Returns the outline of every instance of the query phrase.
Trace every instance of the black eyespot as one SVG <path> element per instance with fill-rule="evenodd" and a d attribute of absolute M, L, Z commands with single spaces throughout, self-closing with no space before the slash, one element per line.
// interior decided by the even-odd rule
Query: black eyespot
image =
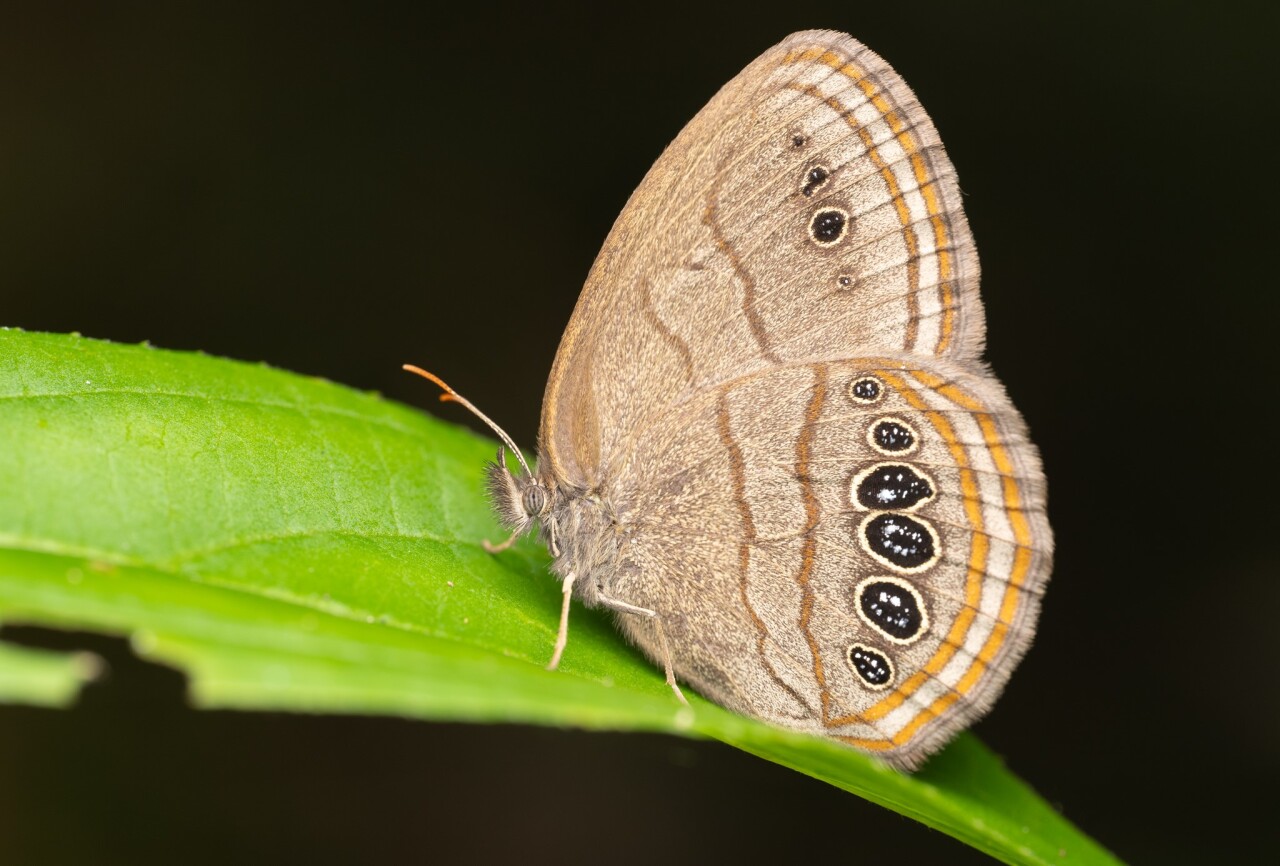
<path fill-rule="evenodd" d="M 887 579 L 873 579 L 862 584 L 858 590 L 857 601 L 859 612 L 866 621 L 892 641 L 902 643 L 911 643 L 922 634 L 927 624 L 927 616 L 923 608 L 923 600 L 916 591 L 904 582 Z"/>
<path fill-rule="evenodd" d="M 880 464 L 857 479 L 855 494 L 857 502 L 865 508 L 873 510 L 911 509 L 934 496 L 934 489 L 929 480 L 907 465 L 899 464 Z"/>
<path fill-rule="evenodd" d="M 532 484 L 525 488 L 522 495 L 522 502 L 524 509 L 529 516 L 536 516 L 541 513 L 546 503 L 546 490 L 539 484 Z"/>
<path fill-rule="evenodd" d="M 819 188 L 824 185 L 830 176 L 829 172 L 825 167 L 819 166 L 815 166 L 809 170 L 805 178 L 805 181 L 802 187 L 802 192 L 804 196 L 809 197 Z"/>
<path fill-rule="evenodd" d="M 880 399 L 883 389 L 881 382 L 876 378 L 868 376 L 854 380 L 850 386 L 850 396 L 856 402 L 864 404 L 873 403 Z"/>
<path fill-rule="evenodd" d="M 849 660 L 856 673 L 870 688 L 877 689 L 886 687 L 893 678 L 893 668 L 887 657 L 875 650 L 860 644 L 856 644 L 849 649 Z"/>
<path fill-rule="evenodd" d="M 827 247 L 837 244 L 846 234 L 848 223 L 848 216 L 844 211 L 833 208 L 825 208 L 815 213 L 810 226 L 810 238 L 820 246 Z"/>
<path fill-rule="evenodd" d="M 796 133 L 791 140 L 792 146 L 798 148 L 802 147 L 806 144 L 808 139 L 805 135 Z"/>
<path fill-rule="evenodd" d="M 853 285 L 854 281 L 853 278 L 847 275 L 839 275 L 836 280 L 837 285 L 842 288 L 848 288 Z"/>
<path fill-rule="evenodd" d="M 882 452 L 901 453 L 912 450 L 916 442 L 915 434 L 911 427 L 896 419 L 888 419 L 878 422 L 871 430 L 871 443 L 873 447 Z"/>
<path fill-rule="evenodd" d="M 892 567 L 905 571 L 918 571 L 932 564 L 936 558 L 936 546 L 934 533 L 928 525 L 919 519 L 895 513 L 874 515 L 863 524 L 862 531 L 868 549 L 874 557 Z"/>

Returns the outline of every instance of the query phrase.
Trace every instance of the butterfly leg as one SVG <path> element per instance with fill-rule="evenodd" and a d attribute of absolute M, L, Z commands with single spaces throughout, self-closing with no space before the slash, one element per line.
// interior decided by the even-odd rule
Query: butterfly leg
<path fill-rule="evenodd" d="M 655 617 L 654 621 L 663 655 L 664 667 L 667 685 L 671 688 L 679 701 L 688 706 L 688 702 L 683 694 L 676 681 L 673 669 L 670 650 L 662 623 L 660 618 Z"/>
<path fill-rule="evenodd" d="M 558 632 L 551 660 L 547 666 L 547 670 L 555 670 L 558 666 L 567 643 L 568 619 L 570 610 L 572 587 L 576 576 L 571 571 L 563 580 L 563 595 L 561 615 Z"/>
<path fill-rule="evenodd" d="M 495 545 L 487 539 L 482 539 L 482 545 L 486 551 L 492 554 L 503 552 L 512 546 L 521 534 L 522 530 L 516 530 L 504 541 Z"/>
<path fill-rule="evenodd" d="M 656 620 L 657 616 L 656 612 L 650 609 L 637 606 L 610 597 L 601 593 L 597 596 L 600 604 L 612 610 L 633 615 L 637 615 Z"/>
<path fill-rule="evenodd" d="M 669 645 L 662 624 L 661 619 L 654 610 L 633 605 L 601 594 L 598 601 L 604 606 L 620 612 L 642 616 L 652 619 L 657 633 L 662 654 L 666 681 L 680 701 L 687 705 L 688 701 L 684 696 L 675 678 Z"/>
<path fill-rule="evenodd" d="M 557 541 L 557 521 L 551 520 L 546 525 L 548 533 L 548 549 L 554 558 L 559 558 L 561 554 Z"/>

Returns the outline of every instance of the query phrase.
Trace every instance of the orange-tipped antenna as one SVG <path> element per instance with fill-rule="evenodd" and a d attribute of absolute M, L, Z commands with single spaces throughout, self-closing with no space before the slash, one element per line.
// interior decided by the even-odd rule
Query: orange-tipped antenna
<path fill-rule="evenodd" d="M 441 388 L 445 392 L 440 395 L 441 402 L 457 402 L 470 411 L 490 427 L 500 438 L 514 455 L 526 473 L 532 476 L 533 474 L 523 457 L 519 449 L 509 435 L 468 400 L 460 395 L 439 377 L 423 369 L 411 364 L 403 364 L 402 368 L 407 371 L 418 375 L 432 382 Z"/>

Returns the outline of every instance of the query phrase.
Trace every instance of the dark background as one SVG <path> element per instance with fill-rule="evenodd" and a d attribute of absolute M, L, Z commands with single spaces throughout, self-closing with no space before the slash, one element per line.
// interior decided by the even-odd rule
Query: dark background
<path fill-rule="evenodd" d="M 1275 778 L 1280 762 L 1278 604 L 1273 406 L 1276 388 L 1277 16 L 1273 4 L 845 3 L 722 8 L 530 10 L 517 3 L 257 8 L 208 3 L 59 5 L 0 11 L 0 323 L 257 360 L 388 394 L 463 422 L 398 367 L 412 360 L 439 372 L 531 447 L 546 373 L 586 272 L 614 217 L 655 156 L 720 85 L 789 31 L 821 25 L 854 33 L 902 72 L 936 121 L 959 172 L 983 265 L 990 357 L 1043 449 L 1059 552 L 1037 643 L 979 735 L 1067 816 L 1133 862 L 1247 862 L 1277 840 Z M 742 860 L 982 863 L 958 843 L 834 789 L 716 744 L 647 736 L 187 710 L 179 674 L 134 662 L 121 643 L 74 635 L 61 642 L 106 653 L 113 672 L 68 713 L 0 707 L 0 861 L 128 863 L 565 860 L 696 862 L 720 853 Z"/>

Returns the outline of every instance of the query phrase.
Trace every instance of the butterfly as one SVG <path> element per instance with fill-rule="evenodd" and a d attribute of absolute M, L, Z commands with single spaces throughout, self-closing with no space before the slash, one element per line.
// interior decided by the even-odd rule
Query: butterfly
<path fill-rule="evenodd" d="M 730 709 L 784 727 L 829 737 L 910 770 L 990 707 L 1031 641 L 1053 554 L 1040 461 L 1019 415 L 981 358 L 984 336 L 978 261 L 952 166 L 932 123 L 907 85 L 884 60 L 846 34 L 814 30 L 793 34 L 763 54 L 721 89 L 661 155 L 622 211 L 595 262 L 557 352 L 545 393 L 536 471 L 499 427 L 436 377 L 419 370 L 487 422 L 505 443 L 488 471 L 488 490 L 498 517 L 514 539 L 537 528 L 563 586 L 563 608 L 551 668 L 565 650 L 571 598 L 615 612 L 619 627 L 661 667 L 678 697 L 680 681 Z"/>

